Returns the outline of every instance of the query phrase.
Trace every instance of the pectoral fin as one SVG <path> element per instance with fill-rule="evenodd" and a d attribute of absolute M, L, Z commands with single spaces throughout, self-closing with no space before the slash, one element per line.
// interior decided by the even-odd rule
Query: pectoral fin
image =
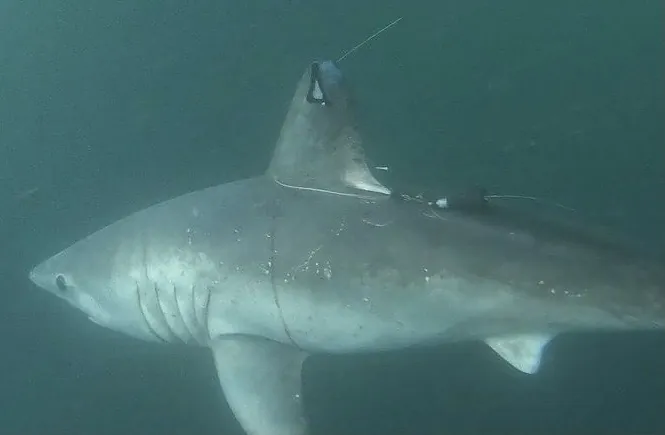
<path fill-rule="evenodd" d="M 221 337 L 211 345 L 220 383 L 230 406 L 241 425 L 249 435 L 305 435 L 308 431 L 301 404 L 301 366 L 307 354 L 297 349 L 264 338 L 245 336 Z"/>
<path fill-rule="evenodd" d="M 484 340 L 494 351 L 515 368 L 525 373 L 532 374 L 538 370 L 541 360 L 544 347 L 550 342 L 553 337 L 548 335 L 524 335 L 495 337 Z"/>

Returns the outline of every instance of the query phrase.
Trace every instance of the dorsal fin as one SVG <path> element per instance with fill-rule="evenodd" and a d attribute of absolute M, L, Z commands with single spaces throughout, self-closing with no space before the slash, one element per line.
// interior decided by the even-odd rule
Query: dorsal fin
<path fill-rule="evenodd" d="M 335 193 L 364 195 L 370 193 L 389 196 L 390 190 L 377 181 L 370 171 L 366 163 L 361 137 L 356 127 L 351 96 L 341 71 L 334 62 L 330 61 L 313 62 L 306 70 L 298 85 L 280 134 L 267 174 L 280 184 L 294 187 L 317 190 Z"/>

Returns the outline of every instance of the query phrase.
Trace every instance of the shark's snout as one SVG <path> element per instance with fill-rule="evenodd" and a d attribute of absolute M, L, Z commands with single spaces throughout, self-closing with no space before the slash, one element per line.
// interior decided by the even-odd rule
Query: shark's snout
<path fill-rule="evenodd" d="M 64 286 L 63 277 L 59 274 L 54 272 L 53 266 L 49 259 L 39 264 L 29 271 L 28 277 L 37 287 L 50 292 L 58 294 L 62 293 L 62 287 Z"/>
<path fill-rule="evenodd" d="M 46 281 L 44 275 L 43 277 L 43 273 L 40 272 L 40 266 L 42 265 L 38 265 L 30 270 L 29 273 L 29 279 L 37 286 L 41 288 L 46 288 L 45 285 Z"/>

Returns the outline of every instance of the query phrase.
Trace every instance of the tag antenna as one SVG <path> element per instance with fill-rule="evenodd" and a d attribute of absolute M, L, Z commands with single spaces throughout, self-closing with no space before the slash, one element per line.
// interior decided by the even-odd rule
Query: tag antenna
<path fill-rule="evenodd" d="M 351 54 L 359 49 L 368 43 L 373 39 L 382 33 L 395 25 L 402 20 L 402 16 L 389 24 L 380 29 L 364 40 L 349 50 L 344 53 L 337 61 L 339 63 Z"/>

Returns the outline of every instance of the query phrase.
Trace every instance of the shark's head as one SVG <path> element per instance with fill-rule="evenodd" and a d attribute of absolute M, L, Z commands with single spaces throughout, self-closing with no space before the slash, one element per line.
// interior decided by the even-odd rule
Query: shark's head
<path fill-rule="evenodd" d="M 121 243 L 113 243 L 113 227 L 108 227 L 76 243 L 39 264 L 30 271 L 30 279 L 39 287 L 57 296 L 85 314 L 90 320 L 104 327 L 142 339 L 153 340 L 157 339 L 147 326 L 137 299 L 138 292 L 136 280 L 124 273 L 115 273 L 121 268 L 127 271 L 118 261 L 129 262 L 129 258 L 123 259 Z"/>
<path fill-rule="evenodd" d="M 199 259 L 183 258 L 183 252 L 171 253 L 169 246 L 155 248 L 154 252 L 147 252 L 142 240 L 150 237 L 148 233 L 155 223 L 139 214 L 117 222 L 81 240 L 35 267 L 30 274 L 30 279 L 38 286 L 54 294 L 87 315 L 90 320 L 102 326 L 142 339 L 168 341 L 202 341 L 207 331 L 200 331 L 203 315 L 199 307 L 205 304 L 197 299 L 198 295 L 186 299 L 182 289 L 190 288 L 196 274 L 207 273 L 210 268 Z M 268 176 L 281 183 L 329 191 L 384 195 L 390 191 L 376 181 L 365 163 L 361 138 L 356 128 L 351 93 L 340 69 L 331 61 L 317 61 L 309 65 L 298 85 L 278 142 Z M 189 223 L 188 218 L 183 218 L 184 226 L 177 226 L 180 221 L 168 220 L 176 227 L 164 233 L 179 238 Z M 151 259 L 164 257 L 173 260 L 154 267 Z"/>

